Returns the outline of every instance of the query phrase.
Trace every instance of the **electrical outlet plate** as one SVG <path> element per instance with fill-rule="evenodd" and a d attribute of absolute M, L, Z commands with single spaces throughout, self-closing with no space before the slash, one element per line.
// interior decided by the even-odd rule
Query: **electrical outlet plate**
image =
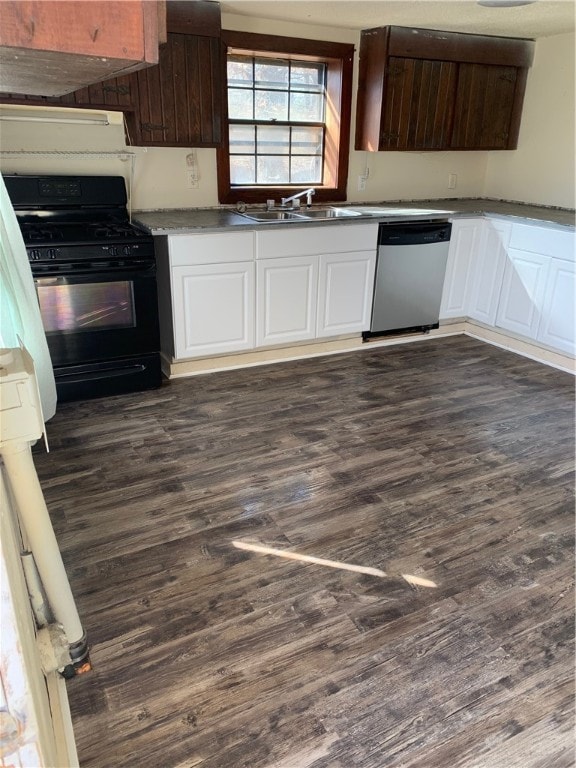
<path fill-rule="evenodd" d="M 198 179 L 196 170 L 186 170 L 187 189 L 197 189 L 199 185 L 198 183 Z"/>
<path fill-rule="evenodd" d="M 366 185 L 367 177 L 362 175 L 358 175 L 358 191 L 363 191 L 366 189 Z"/>
<path fill-rule="evenodd" d="M 449 173 L 448 176 L 448 189 L 455 189 L 457 185 L 457 174 L 455 173 Z"/>

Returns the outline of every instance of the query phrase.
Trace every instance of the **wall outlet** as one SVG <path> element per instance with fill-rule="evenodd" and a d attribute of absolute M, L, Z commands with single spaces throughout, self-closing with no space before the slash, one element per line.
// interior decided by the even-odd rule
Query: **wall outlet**
<path fill-rule="evenodd" d="M 448 189 L 455 189 L 457 185 L 457 174 L 455 173 L 449 173 L 448 176 Z"/>
<path fill-rule="evenodd" d="M 186 170 L 186 181 L 188 189 L 197 189 L 199 186 L 197 171 L 196 169 L 192 170 Z"/>
<path fill-rule="evenodd" d="M 357 187 L 358 191 L 364 191 L 366 188 L 367 177 L 364 175 L 359 175 L 358 178 L 358 185 Z"/>

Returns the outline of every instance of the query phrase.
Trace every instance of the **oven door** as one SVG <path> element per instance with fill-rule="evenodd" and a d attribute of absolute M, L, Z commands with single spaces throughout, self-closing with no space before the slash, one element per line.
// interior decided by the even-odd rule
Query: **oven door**
<path fill-rule="evenodd" d="M 132 264 L 126 267 L 106 265 L 69 265 L 59 264 L 48 274 L 36 274 L 34 280 L 43 323 L 54 368 L 159 352 L 159 336 L 155 264 L 151 262 L 139 268 Z"/>

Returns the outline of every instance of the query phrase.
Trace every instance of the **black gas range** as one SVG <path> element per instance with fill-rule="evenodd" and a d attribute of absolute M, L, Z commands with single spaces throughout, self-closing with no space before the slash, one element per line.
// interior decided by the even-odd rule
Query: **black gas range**
<path fill-rule="evenodd" d="M 153 236 L 129 220 L 125 183 L 122 177 L 100 176 L 35 176 L 5 175 L 4 180 L 20 226 L 32 271 L 42 318 L 54 369 L 59 400 L 75 400 L 149 389 L 161 384 L 155 256 Z"/>

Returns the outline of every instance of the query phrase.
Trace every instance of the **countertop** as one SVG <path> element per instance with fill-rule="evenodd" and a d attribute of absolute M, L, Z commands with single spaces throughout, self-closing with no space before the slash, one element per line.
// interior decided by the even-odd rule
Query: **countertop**
<path fill-rule="evenodd" d="M 259 223 L 239 215 L 234 208 L 216 208 L 170 209 L 150 211 L 133 211 L 133 220 L 143 225 L 154 235 L 168 235 L 242 229 L 313 226 L 340 225 L 373 221 L 397 221 L 406 220 L 406 216 L 369 216 L 296 222 L 273 222 Z M 482 215 L 492 217 L 512 217 L 523 220 L 563 228 L 575 228 L 575 213 L 571 210 L 498 200 L 475 198 L 473 199 L 455 199 L 353 203 L 346 206 L 353 209 L 359 207 L 390 207 L 438 209 L 440 218 L 443 211 L 448 211 L 450 216 L 461 216 Z M 410 220 L 419 221 L 418 217 L 410 216 Z"/>

